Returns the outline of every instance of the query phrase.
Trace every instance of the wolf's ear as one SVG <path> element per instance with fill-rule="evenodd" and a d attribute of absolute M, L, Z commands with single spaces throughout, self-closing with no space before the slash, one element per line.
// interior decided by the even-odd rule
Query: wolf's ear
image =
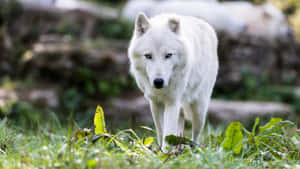
<path fill-rule="evenodd" d="M 179 32 L 180 23 L 179 19 L 173 18 L 168 21 L 168 25 L 172 32 L 177 33 Z"/>
<path fill-rule="evenodd" d="M 135 27 L 136 33 L 140 36 L 144 34 L 150 27 L 150 25 L 149 21 L 147 17 L 144 13 L 139 13 L 136 19 L 135 23 Z"/>

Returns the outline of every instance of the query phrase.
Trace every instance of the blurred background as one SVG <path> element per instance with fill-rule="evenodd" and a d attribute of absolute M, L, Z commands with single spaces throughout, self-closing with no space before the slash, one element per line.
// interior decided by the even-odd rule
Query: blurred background
<path fill-rule="evenodd" d="M 0 119 L 7 117 L 13 123 L 32 128 L 53 116 L 63 122 L 71 116 L 80 127 L 90 127 L 93 123 L 93 116 L 97 105 L 101 105 L 108 121 L 107 127 L 111 129 L 136 126 L 142 124 L 152 124 L 150 109 L 142 94 L 138 89 L 133 78 L 129 74 L 128 68 L 127 47 L 133 31 L 134 18 L 141 10 L 149 16 L 153 16 L 163 12 L 169 12 L 199 17 L 210 23 L 217 30 L 219 41 L 219 50 L 220 70 L 212 101 L 209 108 L 208 121 L 212 124 L 228 123 L 235 120 L 251 125 L 256 116 L 267 119 L 273 116 L 289 119 L 299 124 L 300 120 L 300 49 L 300 0 L 250 0 L 246 1 L 206 0 L 59 0 L 0 0 Z"/>

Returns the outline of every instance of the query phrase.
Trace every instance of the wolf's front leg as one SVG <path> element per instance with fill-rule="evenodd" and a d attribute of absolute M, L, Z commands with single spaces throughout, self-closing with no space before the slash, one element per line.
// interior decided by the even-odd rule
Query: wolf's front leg
<path fill-rule="evenodd" d="M 179 136 L 180 134 L 181 129 L 179 129 L 179 121 L 180 109 L 180 105 L 178 104 L 174 104 L 170 105 L 167 105 L 165 108 L 164 117 L 164 121 L 163 138 L 162 149 L 165 153 L 167 151 L 166 148 L 166 147 L 170 146 L 166 143 L 165 138 L 167 136 L 172 135 Z"/>
<path fill-rule="evenodd" d="M 159 146 L 162 146 L 163 134 L 163 129 L 162 131 L 163 123 L 163 117 L 164 105 L 160 103 L 155 102 L 150 100 L 150 106 L 152 114 L 152 115 L 156 129 L 158 142 Z"/>
<path fill-rule="evenodd" d="M 199 143 L 199 137 L 202 130 L 204 126 L 206 118 L 207 111 L 209 100 L 209 99 L 202 98 L 198 100 L 191 104 L 192 116 L 192 140 L 197 143 Z"/>

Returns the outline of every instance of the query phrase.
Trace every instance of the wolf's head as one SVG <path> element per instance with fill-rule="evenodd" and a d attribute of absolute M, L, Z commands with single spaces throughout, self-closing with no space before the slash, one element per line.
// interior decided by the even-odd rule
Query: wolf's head
<path fill-rule="evenodd" d="M 172 76 L 176 76 L 176 72 L 185 65 L 184 56 L 185 58 L 185 48 L 180 37 L 181 26 L 180 25 L 180 19 L 174 15 L 174 18 L 167 17 L 153 18 L 149 20 L 143 13 L 140 13 L 136 19 L 135 26 L 135 30 L 134 34 L 129 50 L 129 57 L 132 65 L 135 70 L 140 72 L 147 76 L 148 80 L 152 87 L 159 89 L 168 86 Z"/>

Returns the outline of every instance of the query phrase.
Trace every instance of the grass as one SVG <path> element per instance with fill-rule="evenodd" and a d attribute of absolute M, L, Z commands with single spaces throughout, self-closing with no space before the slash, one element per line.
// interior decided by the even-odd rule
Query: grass
<path fill-rule="evenodd" d="M 74 121 L 70 118 L 66 124 L 61 124 L 60 120 L 54 117 L 38 123 L 29 128 L 22 127 L 5 118 L 0 121 L 0 168 L 104 168 L 115 169 L 119 168 L 156 169 L 183 168 L 181 169 L 196 168 L 286 168 L 300 168 L 299 154 L 300 144 L 300 135 L 296 132 L 295 125 L 291 122 L 275 118 L 265 125 L 259 125 L 259 120 L 257 120 L 251 132 L 246 129 L 238 122 L 231 123 L 227 128 L 224 126 L 218 126 L 214 127 L 208 124 L 201 135 L 200 146 L 196 146 L 192 147 L 187 144 L 183 151 L 174 151 L 167 153 L 161 153 L 156 143 L 155 134 L 151 128 L 147 127 L 138 127 L 136 130 L 128 129 L 116 131 L 115 134 L 106 133 L 100 139 L 93 143 L 93 130 L 86 130 L 80 129 Z M 185 135 L 189 136 L 191 132 L 187 130 Z"/>

